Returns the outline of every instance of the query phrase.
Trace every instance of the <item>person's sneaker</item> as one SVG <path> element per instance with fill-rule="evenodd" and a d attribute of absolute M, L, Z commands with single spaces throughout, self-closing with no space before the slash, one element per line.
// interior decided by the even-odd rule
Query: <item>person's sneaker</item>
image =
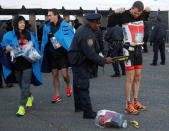
<path fill-rule="evenodd" d="M 67 96 L 70 97 L 72 92 L 71 86 L 67 86 L 66 91 L 67 89 Z"/>
<path fill-rule="evenodd" d="M 132 104 L 128 106 L 125 110 L 129 113 L 134 115 L 138 115 L 139 113 L 139 111 L 135 109 L 133 105 Z"/>
<path fill-rule="evenodd" d="M 134 104 L 134 108 L 137 110 L 140 110 L 138 109 L 143 110 L 147 110 L 147 106 L 143 106 L 140 102 L 136 102 L 138 103 Z"/>
<path fill-rule="evenodd" d="M 34 98 L 31 94 L 31 96 L 29 96 L 26 104 L 26 108 L 28 108 L 32 107 L 32 103 L 33 103 Z"/>
<path fill-rule="evenodd" d="M 61 99 L 59 95 L 56 95 L 51 102 L 54 103 L 61 101 Z"/>
<path fill-rule="evenodd" d="M 17 111 L 16 116 L 24 116 L 25 112 L 25 110 L 24 106 L 19 106 L 18 113 Z"/>
<path fill-rule="evenodd" d="M 83 119 L 95 119 L 95 118 L 97 114 L 96 112 L 84 112 L 83 115 Z"/>

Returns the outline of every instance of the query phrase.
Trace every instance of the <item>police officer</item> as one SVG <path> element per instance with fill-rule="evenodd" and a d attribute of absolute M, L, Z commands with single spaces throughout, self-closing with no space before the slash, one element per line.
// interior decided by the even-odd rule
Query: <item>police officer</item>
<path fill-rule="evenodd" d="M 69 56 L 70 64 L 72 65 L 73 79 L 74 98 L 75 104 L 75 112 L 83 111 L 83 118 L 86 119 L 94 119 L 97 113 L 93 111 L 89 94 L 89 69 L 92 68 L 93 63 L 97 63 L 101 66 L 102 66 L 106 63 L 108 64 L 112 63 L 112 59 L 110 58 L 104 58 L 98 55 L 95 48 L 96 36 L 94 32 L 99 28 L 101 15 L 100 14 L 96 14 L 90 13 L 92 14 L 86 14 L 85 17 L 87 21 L 85 25 L 80 26 L 76 32 L 71 45 L 69 52 Z"/>
<path fill-rule="evenodd" d="M 158 55 L 158 49 L 160 50 L 161 58 L 161 63 L 159 64 L 164 65 L 165 65 L 165 44 L 166 32 L 165 27 L 162 23 L 161 24 L 162 20 L 160 16 L 157 16 L 156 21 L 156 23 L 153 30 L 152 31 L 151 37 L 150 38 L 150 42 L 153 42 L 153 49 L 154 53 L 153 62 L 149 65 L 155 66 L 157 65 Z"/>
<path fill-rule="evenodd" d="M 144 53 L 147 53 L 148 51 L 147 44 L 149 36 L 149 27 L 147 22 L 144 22 L 144 39 L 143 37 L 144 44 L 143 45 L 144 49 Z"/>
<path fill-rule="evenodd" d="M 101 30 L 99 27 L 99 29 L 95 31 L 96 38 L 95 47 L 97 53 L 99 54 L 101 51 L 102 53 L 104 48 L 103 43 L 103 35 Z M 90 78 L 94 78 L 98 76 L 98 64 L 97 63 L 93 63 L 93 68 L 90 69 Z"/>
<path fill-rule="evenodd" d="M 123 54 L 123 35 L 122 28 L 118 25 L 117 25 L 113 27 L 108 27 L 107 29 L 107 33 L 105 35 L 105 41 L 109 42 L 110 44 L 110 53 L 111 57 L 122 56 Z M 115 74 L 112 75 L 112 77 L 120 77 L 120 75 L 119 64 L 120 64 L 122 71 L 122 75 L 125 75 L 125 68 L 124 61 L 119 61 L 121 62 L 115 62 L 111 65 L 113 65 L 113 67 Z"/>

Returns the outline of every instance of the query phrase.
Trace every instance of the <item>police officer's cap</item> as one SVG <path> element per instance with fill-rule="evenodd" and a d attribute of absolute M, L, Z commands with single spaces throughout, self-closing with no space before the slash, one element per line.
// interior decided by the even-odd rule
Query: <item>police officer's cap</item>
<path fill-rule="evenodd" d="M 94 13 L 88 13 L 87 15 L 86 13 L 84 17 L 88 20 L 92 20 L 90 21 L 95 20 L 100 20 L 101 19 L 101 15 L 97 13 L 98 14 Z"/>

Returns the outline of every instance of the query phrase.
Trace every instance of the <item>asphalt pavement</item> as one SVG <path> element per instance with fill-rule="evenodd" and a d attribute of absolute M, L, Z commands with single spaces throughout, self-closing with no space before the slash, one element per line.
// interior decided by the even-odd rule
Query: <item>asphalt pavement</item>
<path fill-rule="evenodd" d="M 168 131 L 169 125 L 169 62 L 169 51 L 167 47 L 166 54 L 166 65 L 160 65 L 160 55 L 157 66 L 150 66 L 152 59 L 153 54 L 152 47 L 149 47 L 149 52 L 143 54 L 143 67 L 141 85 L 140 84 L 139 100 L 142 104 L 148 106 L 148 111 L 141 111 L 138 116 L 126 114 L 124 111 L 125 105 L 124 89 L 125 79 L 125 75 L 118 78 L 113 78 L 109 76 L 113 74 L 112 65 L 106 65 L 104 68 L 104 74 L 103 72 L 103 68 L 99 67 L 99 74 L 98 78 L 91 79 L 91 83 L 90 92 L 92 102 L 94 110 L 97 111 L 102 109 L 106 109 L 119 112 L 123 114 L 128 121 L 135 120 L 139 122 L 141 128 L 137 129 L 132 125 L 130 123 L 127 128 L 123 129 L 124 128 L 115 129 L 117 128 L 101 128 L 96 126 L 94 120 L 87 120 L 82 118 L 82 113 L 74 113 L 74 105 L 73 96 L 69 97 L 66 96 L 66 86 L 60 73 L 61 88 L 60 89 L 62 100 L 61 102 L 53 104 L 50 102 L 54 96 L 54 92 L 52 78 L 52 74 L 42 74 L 43 80 L 43 85 L 38 87 L 31 86 L 31 90 L 33 94 L 34 98 L 34 103 L 32 109 L 27 112 L 24 117 L 16 117 L 15 113 L 18 109 L 18 103 L 20 95 L 20 91 L 18 86 L 16 85 L 12 88 L 6 88 L 0 89 L 0 131 L 105 131 L 110 131 L 114 130 L 121 131 L 121 130 L 132 131 L 138 130 L 143 131 Z M 70 76 L 72 77 L 71 69 L 69 69 Z"/>

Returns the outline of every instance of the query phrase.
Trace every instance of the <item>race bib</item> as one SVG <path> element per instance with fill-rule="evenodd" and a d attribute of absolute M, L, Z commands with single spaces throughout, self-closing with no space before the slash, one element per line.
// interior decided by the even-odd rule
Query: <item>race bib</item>
<path fill-rule="evenodd" d="M 143 42 L 144 33 L 135 33 L 135 41 L 136 45 L 144 43 Z"/>
<path fill-rule="evenodd" d="M 136 22 L 132 22 L 125 24 L 122 25 L 123 32 L 124 38 L 124 42 L 127 43 L 125 42 L 131 43 L 129 44 L 133 46 L 137 45 L 141 45 L 143 44 L 144 30 L 144 25 L 143 21 L 140 21 Z"/>

